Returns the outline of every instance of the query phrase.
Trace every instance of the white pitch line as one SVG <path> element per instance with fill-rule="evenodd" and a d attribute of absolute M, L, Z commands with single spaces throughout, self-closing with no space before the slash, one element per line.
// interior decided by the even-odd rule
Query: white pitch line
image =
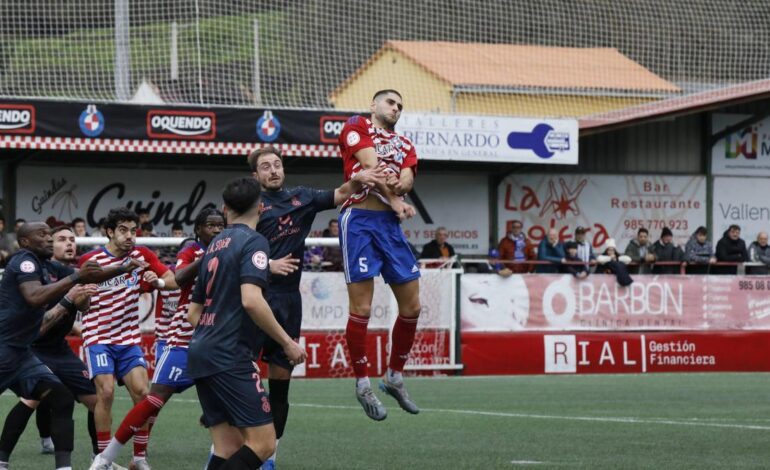
<path fill-rule="evenodd" d="M 573 421 L 630 424 L 668 425 L 681 426 L 723 428 L 770 431 L 770 426 L 743 424 L 721 423 L 698 421 L 699 418 L 682 418 L 683 421 L 661 418 L 608 417 L 573 416 L 563 415 L 551 415 L 470 410 L 422 408 L 422 412 L 457 414 L 467 415 L 524 419 Z M 314 404 L 310 403 L 292 403 L 291 406 L 296 407 L 320 409 L 360 410 L 360 406 Z M 172 398 L 171 402 L 193 403 L 198 404 L 198 399 Z M 129 400 L 129 397 L 114 397 L 119 400 Z M 6 397 L 15 397 L 15 395 L 2 394 Z"/>

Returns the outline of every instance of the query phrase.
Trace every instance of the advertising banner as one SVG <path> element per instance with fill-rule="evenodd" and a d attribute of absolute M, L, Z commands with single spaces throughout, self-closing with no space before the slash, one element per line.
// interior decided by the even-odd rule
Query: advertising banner
<path fill-rule="evenodd" d="M 244 172 L 181 169 L 177 170 L 95 168 L 39 166 L 19 166 L 16 206 L 17 216 L 29 220 L 44 220 L 50 216 L 68 222 L 77 217 L 85 218 L 89 231 L 97 227 L 98 221 L 113 207 L 126 206 L 133 209 L 147 208 L 157 235 L 168 235 L 174 222 L 182 224 L 188 232 L 192 229 L 194 217 L 204 207 L 221 206 L 221 190 L 230 179 L 247 174 L 244 161 Z M 486 253 L 489 236 L 488 182 L 486 175 L 463 175 L 420 173 L 417 178 L 414 192 L 407 200 L 417 207 L 417 215 L 402 224 L 405 235 L 419 250 L 434 237 L 435 229 L 440 226 L 446 227 L 449 235 L 448 240 L 459 253 Z M 343 183 L 343 178 L 341 173 L 301 174 L 286 174 L 286 187 L 301 186 L 331 190 Z M 320 237 L 331 219 L 337 219 L 338 211 L 331 210 L 317 214 L 310 236 Z M 451 204 L 446 203 L 448 190 L 452 196 Z"/>
<path fill-rule="evenodd" d="M 397 131 L 410 139 L 417 149 L 419 158 L 434 160 L 449 160 L 516 163 L 555 164 L 567 164 L 576 165 L 578 161 L 578 122 L 574 120 L 514 118 L 504 117 L 446 115 L 411 113 L 404 113 L 396 126 Z"/>
<path fill-rule="evenodd" d="M 642 275 L 634 277 L 634 283 L 627 287 L 620 287 L 613 275 L 593 275 L 581 280 L 569 275 L 516 275 L 506 278 L 494 275 L 466 274 L 461 277 L 461 327 L 463 332 L 494 331 L 574 331 L 705 330 L 770 330 L 770 278 L 755 276 L 720 276 Z"/>
<path fill-rule="evenodd" d="M 504 237 L 513 220 L 522 220 L 527 237 L 537 244 L 545 237 L 549 229 L 557 229 L 563 242 L 572 239 L 575 228 L 581 226 L 587 229 L 587 236 L 596 248 L 602 247 L 608 238 L 615 239 L 618 249 L 622 252 L 641 226 L 647 228 L 653 241 L 658 239 L 664 226 L 672 230 L 675 242 L 684 244 L 699 225 L 706 225 L 706 178 L 701 176 L 604 175 L 564 174 L 522 174 L 506 177 L 498 187 L 498 238 Z"/>
<path fill-rule="evenodd" d="M 747 246 L 756 239 L 757 235 L 760 231 L 770 232 L 770 180 L 766 178 L 726 177 L 715 177 L 713 187 L 712 219 L 714 228 L 712 238 L 716 242 L 730 225 L 736 224 L 741 227 L 741 236 L 746 242 Z"/>
<path fill-rule="evenodd" d="M 711 166 L 713 175 L 754 176 L 770 176 L 770 118 L 765 118 L 750 125 L 739 128 L 718 140 L 711 149 Z M 729 127 L 733 126 L 750 117 L 750 115 L 730 114 L 713 114 L 712 119 L 712 135 L 723 131 Z"/>

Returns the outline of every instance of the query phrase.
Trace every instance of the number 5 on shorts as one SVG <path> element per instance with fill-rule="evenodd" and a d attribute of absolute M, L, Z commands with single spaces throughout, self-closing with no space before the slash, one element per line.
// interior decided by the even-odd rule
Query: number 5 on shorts
<path fill-rule="evenodd" d="M 367 258 L 365 257 L 360 257 L 358 261 L 359 261 L 359 268 L 360 272 L 364 273 L 368 272 Z"/>

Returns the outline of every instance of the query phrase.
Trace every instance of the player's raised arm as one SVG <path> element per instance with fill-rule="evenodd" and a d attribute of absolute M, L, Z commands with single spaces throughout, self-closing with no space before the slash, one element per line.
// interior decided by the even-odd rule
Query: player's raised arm
<path fill-rule="evenodd" d="M 336 207 L 341 204 L 364 187 L 373 187 L 386 182 L 384 166 L 375 166 L 374 168 L 366 169 L 358 172 L 348 181 L 334 190 L 334 203 Z"/>

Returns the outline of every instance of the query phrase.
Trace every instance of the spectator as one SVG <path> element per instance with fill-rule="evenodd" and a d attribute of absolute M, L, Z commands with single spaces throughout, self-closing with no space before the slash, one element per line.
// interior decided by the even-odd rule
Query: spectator
<path fill-rule="evenodd" d="M 681 274 L 681 264 L 684 260 L 684 253 L 680 247 L 673 242 L 673 233 L 668 227 L 664 227 L 661 232 L 660 239 L 653 244 L 652 251 L 655 256 L 656 263 L 653 267 L 653 274 Z M 678 264 L 657 264 L 662 262 L 665 263 L 680 263 Z"/>
<path fill-rule="evenodd" d="M 559 242 L 559 237 L 558 232 L 554 229 L 550 229 L 546 238 L 542 240 L 538 248 L 537 259 L 541 261 L 547 261 L 552 264 L 538 264 L 536 268 L 536 272 L 541 273 L 559 273 L 559 267 L 565 260 L 565 255 L 563 247 Z"/>
<path fill-rule="evenodd" d="M 631 258 L 626 255 L 618 255 L 615 239 L 608 239 L 605 244 L 605 249 L 603 253 L 597 257 L 597 264 L 603 265 L 612 262 L 618 262 L 627 265 L 631 262 Z"/>
<path fill-rule="evenodd" d="M 343 271 L 343 256 L 341 250 L 338 246 L 329 246 L 324 247 L 323 254 L 324 261 L 328 263 L 324 267 L 324 271 Z M 327 229 L 324 230 L 323 237 L 328 238 L 339 238 L 339 227 L 337 219 L 331 219 L 328 224 Z"/>
<path fill-rule="evenodd" d="M 581 226 L 577 226 L 574 233 L 577 250 L 577 257 L 585 263 L 590 266 L 596 265 L 596 257 L 591 244 L 586 238 L 587 229 Z"/>
<path fill-rule="evenodd" d="M 304 252 L 303 261 L 303 267 L 305 271 L 321 271 L 323 264 L 323 248 L 319 246 L 311 246 L 306 248 Z"/>
<path fill-rule="evenodd" d="M 532 265 L 523 262 L 534 259 L 534 246 L 526 237 L 523 232 L 523 223 L 518 220 L 514 220 L 511 225 L 511 231 L 499 242 L 498 247 L 500 258 L 504 260 L 512 260 L 516 261 L 505 263 L 507 268 L 514 273 L 521 273 L 532 272 Z"/>
<path fill-rule="evenodd" d="M 172 225 L 171 233 L 171 237 L 180 238 L 181 238 L 185 237 L 184 228 L 181 224 L 177 223 L 176 223 Z"/>
<path fill-rule="evenodd" d="M 700 225 L 692 235 L 685 247 L 685 261 L 691 264 L 687 269 L 687 274 L 707 274 L 710 265 L 716 262 L 711 242 L 707 240 L 708 230 L 704 227 Z"/>
<path fill-rule="evenodd" d="M 10 257 L 12 245 L 11 241 L 7 237 L 5 231 L 5 226 L 6 222 L 4 217 L 0 215 L 0 267 L 4 267 L 6 263 L 6 260 Z"/>
<path fill-rule="evenodd" d="M 140 236 L 138 232 L 136 236 L 149 237 L 155 237 L 153 224 L 149 222 L 144 222 L 146 223 L 141 224 L 141 234 Z"/>
<path fill-rule="evenodd" d="M 567 274 L 571 274 L 578 279 L 582 279 L 588 277 L 588 269 L 584 260 L 579 257 L 578 250 L 578 243 L 575 241 L 571 241 L 564 244 L 565 260 L 565 264 L 562 264 L 560 271 Z"/>
<path fill-rule="evenodd" d="M 637 231 L 637 238 L 631 240 L 625 250 L 624 254 L 631 258 L 632 262 L 639 264 L 635 272 L 642 274 L 647 274 L 651 272 L 650 263 L 655 262 L 655 257 L 651 250 L 652 246 L 649 240 L 649 231 L 643 227 Z"/>
<path fill-rule="evenodd" d="M 739 225 L 732 225 L 724 232 L 723 236 L 718 242 L 716 248 L 716 257 L 719 262 L 723 262 L 740 263 L 748 261 L 748 255 L 745 243 L 740 237 L 741 229 Z M 719 266 L 712 270 L 713 273 L 722 274 L 737 274 L 737 265 L 731 266 Z"/>
<path fill-rule="evenodd" d="M 510 277 L 514 272 L 505 264 L 500 262 L 501 255 L 498 249 L 493 248 L 488 251 L 488 258 L 486 263 L 480 263 L 476 264 L 476 271 L 479 273 L 495 273 L 503 277 Z"/>
<path fill-rule="evenodd" d="M 139 228 L 137 231 L 137 236 L 154 236 L 144 233 L 144 225 L 150 223 L 151 225 L 150 214 L 149 209 L 138 209 L 134 212 L 136 212 L 139 218 L 139 223 L 137 224 Z"/>
<path fill-rule="evenodd" d="M 106 237 L 106 225 L 105 227 L 106 219 L 104 218 L 100 218 L 97 224 L 97 228 L 92 232 L 91 236 L 94 237 Z"/>
<path fill-rule="evenodd" d="M 455 256 L 455 249 L 446 241 L 448 237 L 448 233 L 445 227 L 438 227 L 435 232 L 435 239 L 424 245 L 419 258 L 422 259 L 439 259 L 443 262 L 423 263 L 423 267 L 434 268 L 443 267 L 449 259 Z"/>
<path fill-rule="evenodd" d="M 85 220 L 81 218 L 76 218 L 72 220 L 72 225 L 73 231 L 76 237 L 88 237 L 87 229 Z"/>
<path fill-rule="evenodd" d="M 768 234 L 763 231 L 758 234 L 756 241 L 752 242 L 749 248 L 749 260 L 754 263 L 762 263 L 764 266 L 754 266 L 746 268 L 746 274 L 763 275 L 767 275 L 770 271 L 768 268 L 770 265 L 770 245 L 768 245 Z"/>

